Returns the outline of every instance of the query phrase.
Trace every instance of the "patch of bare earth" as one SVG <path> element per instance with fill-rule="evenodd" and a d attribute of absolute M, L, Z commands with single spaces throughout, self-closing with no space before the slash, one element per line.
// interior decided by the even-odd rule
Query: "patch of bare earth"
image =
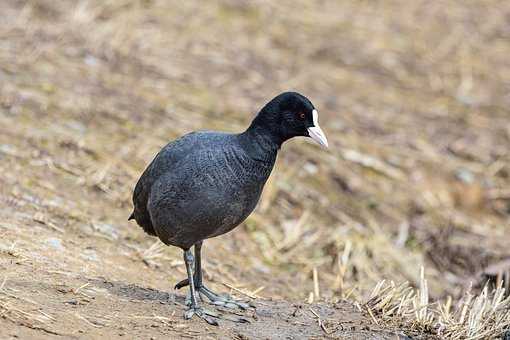
<path fill-rule="evenodd" d="M 235 313 L 215 306 L 222 316 L 219 327 L 211 326 L 196 318 L 186 322 L 182 317 L 185 307 L 183 294 L 177 294 L 171 289 L 172 283 L 160 271 L 145 267 L 142 263 L 120 258 L 104 260 L 89 260 L 70 258 L 78 252 L 89 256 L 110 257 L 102 255 L 107 247 L 129 251 L 125 246 L 82 234 L 67 237 L 55 238 L 51 230 L 45 230 L 45 226 L 33 225 L 29 237 L 39 240 L 41 247 L 26 249 L 24 238 L 4 230 L 3 241 L 12 241 L 11 246 L 0 253 L 0 270 L 3 276 L 0 286 L 0 339 L 49 339 L 58 338 L 73 339 L 136 338 L 153 339 L 186 338 L 221 339 L 227 338 L 246 339 L 290 339 L 336 337 L 344 339 L 395 339 L 398 333 L 384 328 L 374 323 L 350 302 L 308 304 L 281 300 L 256 299 L 252 302 L 257 307 L 243 312 L 234 312 L 250 322 L 240 324 L 228 320 Z"/>

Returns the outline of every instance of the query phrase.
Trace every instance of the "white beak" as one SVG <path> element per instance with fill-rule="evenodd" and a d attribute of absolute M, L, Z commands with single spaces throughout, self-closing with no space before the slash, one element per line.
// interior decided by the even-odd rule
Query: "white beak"
<path fill-rule="evenodd" d="M 307 129 L 309 134 L 312 139 L 321 145 L 327 148 L 328 146 L 328 142 L 326 137 L 324 133 L 320 127 L 318 123 L 318 114 L 317 110 L 314 109 L 312 112 L 313 116 L 313 122 L 314 126 L 310 127 Z"/>

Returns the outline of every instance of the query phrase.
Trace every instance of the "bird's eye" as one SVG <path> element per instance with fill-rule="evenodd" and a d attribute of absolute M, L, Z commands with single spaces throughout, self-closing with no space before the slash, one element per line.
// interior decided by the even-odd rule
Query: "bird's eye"
<path fill-rule="evenodd" d="M 300 111 L 299 116 L 302 120 L 303 119 L 305 118 L 305 113 L 301 112 Z"/>

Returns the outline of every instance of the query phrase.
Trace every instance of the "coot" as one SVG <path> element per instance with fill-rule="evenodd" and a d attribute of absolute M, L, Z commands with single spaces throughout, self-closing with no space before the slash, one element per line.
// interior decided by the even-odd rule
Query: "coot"
<path fill-rule="evenodd" d="M 183 248 L 188 278 L 178 283 L 175 288 L 190 286 L 190 307 L 184 315 L 187 320 L 195 314 L 213 325 L 218 323 L 211 317 L 217 315 L 200 307 L 197 301 L 197 291 L 205 296 L 214 304 L 229 307 L 248 308 L 247 304 L 213 292 L 204 286 L 202 281 L 201 260 L 201 249 L 203 240 L 223 234 L 238 226 L 255 208 L 265 184 L 272 170 L 279 150 L 283 142 L 297 136 L 310 137 L 327 148 L 328 142 L 318 123 L 318 112 L 306 97 L 296 92 L 285 92 L 274 98 L 262 108 L 246 131 L 236 134 L 208 131 L 190 133 L 166 145 L 157 155 L 143 173 L 136 185 L 133 196 L 134 210 L 129 219 L 134 219 L 148 234 L 156 236 L 165 244 Z M 190 250 L 193 245 L 195 249 L 195 256 Z"/>

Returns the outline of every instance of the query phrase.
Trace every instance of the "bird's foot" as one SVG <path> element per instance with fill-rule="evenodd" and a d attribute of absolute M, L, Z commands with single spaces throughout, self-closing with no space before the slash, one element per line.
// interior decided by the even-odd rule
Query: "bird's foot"
<path fill-rule="evenodd" d="M 222 314 L 222 315 L 218 314 L 216 311 L 212 311 L 198 306 L 190 306 L 188 310 L 185 311 L 184 317 L 186 320 L 190 319 L 195 315 L 196 315 L 211 325 L 219 326 L 216 319 L 222 319 L 238 323 L 249 323 L 249 320 L 235 315 Z"/>
<path fill-rule="evenodd" d="M 199 296 L 203 302 L 203 296 L 207 297 L 208 300 L 213 304 L 218 306 L 222 306 L 228 308 L 238 308 L 245 310 L 252 306 L 247 303 L 235 300 L 227 294 L 218 294 L 212 291 L 205 286 L 201 285 L 200 287 L 196 287 L 196 290 L 200 293 Z M 175 285 L 175 289 L 179 289 L 188 285 L 189 285 L 188 279 L 184 279 Z M 191 298 L 188 293 L 186 300 L 186 305 L 190 306 L 191 302 Z"/>
<path fill-rule="evenodd" d="M 223 294 L 221 295 L 214 292 L 204 286 L 200 286 L 202 287 L 197 288 L 200 296 L 204 296 L 208 298 L 212 304 L 228 308 L 239 308 L 246 311 L 250 306 L 248 303 L 237 301 L 227 294 Z"/>
<path fill-rule="evenodd" d="M 219 316 L 218 314 L 212 311 L 203 308 L 199 306 L 191 306 L 184 314 L 184 318 L 187 320 L 192 318 L 194 314 L 195 315 L 204 320 L 209 324 L 211 325 L 218 326 L 218 322 L 213 318 L 218 318 Z"/>

